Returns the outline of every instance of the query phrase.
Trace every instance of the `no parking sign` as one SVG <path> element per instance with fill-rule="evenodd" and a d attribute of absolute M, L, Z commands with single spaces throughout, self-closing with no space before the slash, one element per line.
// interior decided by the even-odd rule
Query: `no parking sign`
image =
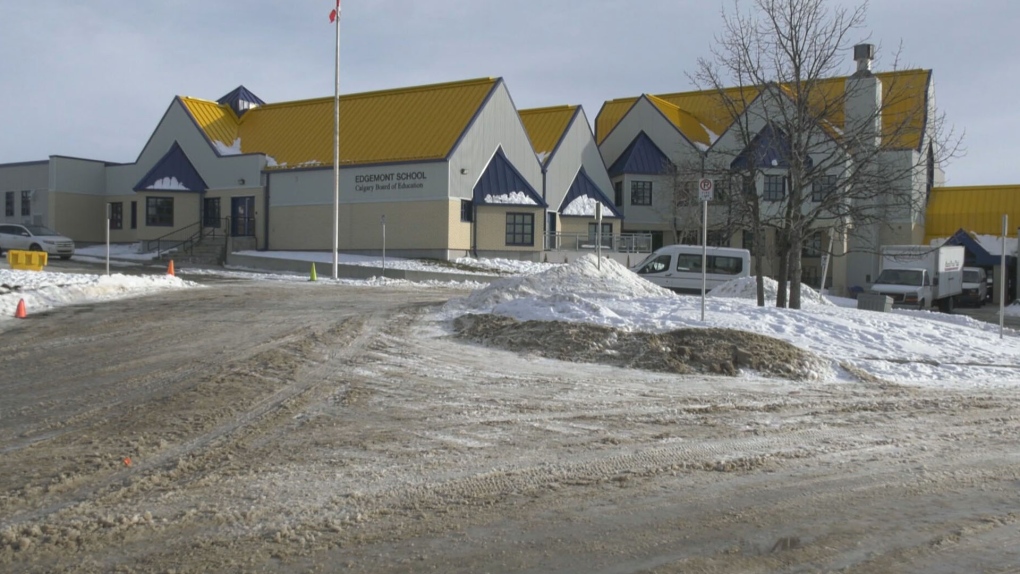
<path fill-rule="evenodd" d="M 699 179 L 699 200 L 705 202 L 711 201 L 713 198 L 714 184 L 713 180 L 706 178 Z"/>

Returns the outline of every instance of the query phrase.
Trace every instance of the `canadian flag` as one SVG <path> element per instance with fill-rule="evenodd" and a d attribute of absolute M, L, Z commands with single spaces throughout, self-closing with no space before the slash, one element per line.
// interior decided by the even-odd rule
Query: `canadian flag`
<path fill-rule="evenodd" d="M 330 14 L 330 22 L 333 23 L 339 18 L 341 8 L 340 5 L 340 0 L 337 0 L 336 9 L 332 10 Z"/>

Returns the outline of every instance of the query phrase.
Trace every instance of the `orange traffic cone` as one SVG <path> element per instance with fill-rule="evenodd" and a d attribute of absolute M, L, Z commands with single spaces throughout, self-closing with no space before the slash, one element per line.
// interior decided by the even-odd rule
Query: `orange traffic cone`
<path fill-rule="evenodd" d="M 24 299 L 20 299 L 16 309 L 15 318 L 23 319 L 27 317 L 26 307 Z"/>
<path fill-rule="evenodd" d="M 171 258 L 168 265 L 167 274 L 171 276 L 175 276 L 174 265 L 173 261 Z"/>

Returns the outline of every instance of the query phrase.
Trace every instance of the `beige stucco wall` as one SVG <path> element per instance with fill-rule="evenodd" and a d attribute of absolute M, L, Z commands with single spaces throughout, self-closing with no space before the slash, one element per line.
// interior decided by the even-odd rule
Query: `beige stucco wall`
<path fill-rule="evenodd" d="M 542 237 L 545 232 L 544 208 L 516 205 L 507 206 L 479 206 L 477 213 L 477 249 L 481 252 L 503 251 L 508 252 L 532 252 L 537 253 L 543 251 L 543 244 Z M 507 213 L 534 213 L 534 240 L 532 246 L 506 246 L 506 217 Z"/>
<path fill-rule="evenodd" d="M 136 194 L 138 205 L 138 227 L 136 236 L 138 240 L 148 240 L 155 239 L 199 221 L 201 210 L 200 194 L 195 193 L 147 192 Z M 147 226 L 146 207 L 148 197 L 172 198 L 174 202 L 174 217 L 172 226 Z M 129 203 L 125 208 L 125 226 L 129 228 Z"/>
<path fill-rule="evenodd" d="M 472 235 L 473 223 L 461 221 L 461 200 L 457 199 L 451 199 L 448 204 L 449 209 L 448 218 L 449 223 L 448 228 L 448 242 L 451 250 L 460 251 L 470 250 L 472 247 Z"/>
<path fill-rule="evenodd" d="M 449 221 L 454 215 L 459 222 L 459 204 L 446 200 L 435 201 L 371 203 L 341 205 L 339 221 L 339 249 L 351 251 L 382 251 L 382 215 L 386 216 L 386 250 L 445 250 L 450 236 Z M 333 210 L 331 206 L 309 205 L 272 207 L 269 220 L 270 229 L 269 250 L 332 250 Z"/>

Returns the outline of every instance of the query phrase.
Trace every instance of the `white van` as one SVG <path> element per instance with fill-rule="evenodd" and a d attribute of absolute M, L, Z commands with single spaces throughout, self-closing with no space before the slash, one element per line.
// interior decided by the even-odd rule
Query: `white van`
<path fill-rule="evenodd" d="M 689 293 L 700 293 L 702 285 L 702 247 L 695 245 L 669 245 L 656 250 L 640 263 L 630 269 L 640 276 L 658 285 L 678 292 Z M 707 260 L 706 289 L 709 290 L 729 280 L 750 275 L 750 253 L 747 249 L 714 247 L 707 247 Z"/>
<path fill-rule="evenodd" d="M 983 305 L 987 296 L 987 275 L 985 269 L 977 267 L 964 267 L 962 283 L 963 292 L 960 296 L 960 304 L 968 304 L 978 307 Z"/>

